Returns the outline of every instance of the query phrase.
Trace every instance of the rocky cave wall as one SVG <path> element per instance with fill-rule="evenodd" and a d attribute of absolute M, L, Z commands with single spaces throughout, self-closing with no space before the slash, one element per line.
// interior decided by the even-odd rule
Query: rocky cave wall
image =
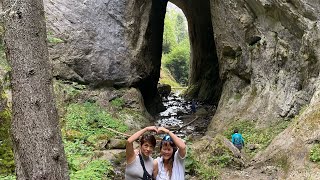
<path fill-rule="evenodd" d="M 160 74 L 161 50 L 162 43 L 163 23 L 166 5 L 167 1 L 129 0 L 112 0 L 106 1 L 100 0 L 86 1 L 68 0 L 70 1 L 58 0 L 44 0 L 47 21 L 47 25 L 49 41 L 49 51 L 54 67 L 54 76 L 58 79 L 69 80 L 87 84 L 94 88 L 107 87 L 138 87 L 144 96 L 145 102 L 150 111 L 157 111 L 159 100 L 156 87 Z"/>
<path fill-rule="evenodd" d="M 210 0 L 213 29 L 219 59 L 220 71 L 220 77 L 225 82 L 217 111 L 209 128 L 210 132 L 207 134 L 214 134 L 222 130 L 226 124 L 239 119 L 244 119 L 257 121 L 263 124 L 279 119 L 290 119 L 297 115 L 302 107 L 308 105 L 314 93 L 318 87 L 316 82 L 319 77 L 320 63 L 319 65 L 320 52 L 319 35 L 320 37 L 319 25 L 320 11 L 318 2 L 310 0 L 302 1 L 296 0 L 290 1 L 252 0 L 242 1 L 238 0 L 228 1 Z"/>
<path fill-rule="evenodd" d="M 288 2 L 276 1 L 257 1 L 253 0 L 243 1 L 226 1 L 210 0 L 192 1 L 170 0 L 182 9 L 186 16 L 188 21 L 191 48 L 190 87 L 189 95 L 208 102 L 219 103 L 216 114 L 209 129 L 213 133 L 221 130 L 226 122 L 238 119 L 250 119 L 262 121 L 269 121 L 294 117 L 302 107 L 308 104 L 316 88 L 315 82 L 319 74 L 319 8 L 315 2 L 311 1 L 302 2 L 297 0 Z M 66 79 L 90 85 L 94 87 L 138 87 L 142 93 L 149 111 L 157 112 L 157 107 L 152 105 L 159 104 L 159 99 L 156 88 L 160 73 L 163 21 L 165 13 L 166 1 L 131 1 L 125 0 L 117 1 L 111 0 L 106 2 L 101 0 L 89 1 L 79 1 L 45 0 L 49 38 L 60 38 L 62 42 L 49 42 L 50 55 L 54 65 L 54 75 L 59 79 Z"/>
<path fill-rule="evenodd" d="M 219 101 L 221 93 L 222 86 L 222 82 L 219 76 L 219 64 L 215 44 L 213 31 L 211 19 L 210 2 L 209 0 L 186 1 L 182 0 L 169 0 L 181 9 L 184 13 L 187 19 L 188 23 L 188 27 L 190 42 L 191 53 L 190 60 L 190 69 L 189 86 L 188 95 L 199 100 L 199 101 L 203 101 L 217 105 Z"/>
<path fill-rule="evenodd" d="M 156 112 L 161 108 L 159 96 L 156 89 L 160 74 L 163 29 L 165 12 L 167 1 L 124 1 L 115 1 L 111 0 L 107 2 L 101 0 L 89 1 L 81 1 L 45 0 L 45 7 L 47 18 L 48 34 L 49 38 L 57 38 L 63 41 L 49 43 L 50 55 L 54 65 L 54 76 L 59 79 L 65 79 L 91 85 L 91 87 L 138 87 L 144 96 L 146 106 L 151 113 Z M 204 101 L 217 104 L 219 100 L 222 84 L 219 75 L 219 68 L 212 29 L 209 0 L 202 0 L 198 2 L 179 1 L 173 1 L 183 10 L 188 20 L 191 46 L 190 88 L 189 96 Z"/>

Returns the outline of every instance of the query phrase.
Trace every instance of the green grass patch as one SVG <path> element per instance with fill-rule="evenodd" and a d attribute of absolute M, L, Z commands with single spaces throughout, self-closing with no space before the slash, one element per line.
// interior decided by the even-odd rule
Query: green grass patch
<path fill-rule="evenodd" d="M 210 180 L 214 179 L 218 179 L 220 174 L 221 169 L 225 167 L 238 167 L 240 168 L 244 166 L 241 162 L 236 160 L 233 156 L 233 154 L 225 144 L 225 139 L 223 136 L 219 135 L 212 139 L 206 139 L 196 142 L 192 145 L 192 149 L 188 148 L 188 155 L 186 159 L 186 163 L 185 165 L 186 169 L 186 173 L 199 178 L 200 179 Z"/>
<path fill-rule="evenodd" d="M 310 161 L 320 164 L 320 144 L 314 144 L 310 150 L 310 152 L 309 157 Z"/>
<path fill-rule="evenodd" d="M 242 120 L 237 122 L 233 122 L 228 128 L 229 129 L 222 134 L 230 140 L 234 129 L 237 128 L 241 134 L 242 134 L 245 141 L 245 145 L 250 144 L 255 144 L 260 145 L 261 149 L 265 149 L 277 135 L 281 132 L 286 129 L 290 122 L 288 121 L 283 121 L 275 123 L 266 128 L 256 128 L 256 126 L 255 122 L 247 120 Z M 253 157 L 257 152 L 259 149 L 252 151 L 246 148 L 246 145 L 244 149 L 247 154 Z"/>
<path fill-rule="evenodd" d="M 66 131 L 70 130 L 74 130 L 79 131 L 82 135 L 81 139 L 85 140 L 92 135 L 105 134 L 111 136 L 115 134 L 105 128 L 111 128 L 115 130 L 120 132 L 124 132 L 128 130 L 128 127 L 122 122 L 114 118 L 100 107 L 100 106 L 95 103 L 87 102 L 79 104 L 73 103 L 68 106 L 65 118 L 65 129 Z"/>
<path fill-rule="evenodd" d="M 113 168 L 109 161 L 102 160 L 94 160 L 89 163 L 82 169 L 78 171 L 72 173 L 71 172 L 70 179 L 79 180 L 89 180 L 87 179 L 94 180 L 101 180 L 105 179 L 105 180 L 109 179 L 111 180 L 112 172 L 113 172 Z"/>
<path fill-rule="evenodd" d="M 195 152 L 191 149 L 189 147 L 188 151 L 188 155 L 186 158 L 185 163 L 186 173 L 190 175 L 199 177 L 200 179 L 207 180 L 217 179 L 219 175 L 219 173 L 218 168 L 210 163 L 211 160 L 208 161 L 210 162 L 204 162 L 199 159 L 199 154 Z"/>
<path fill-rule="evenodd" d="M 12 175 L 4 176 L 5 175 L 0 175 L 0 179 L 3 180 L 16 180 L 17 179 L 16 176 Z"/>
<path fill-rule="evenodd" d="M 117 98 L 111 101 L 111 105 L 119 109 L 122 109 L 124 107 L 125 103 L 124 99 L 122 98 Z"/>
<path fill-rule="evenodd" d="M 100 139 L 107 139 L 114 136 L 115 134 L 107 129 L 105 128 L 110 128 L 120 132 L 124 132 L 128 130 L 128 128 L 122 121 L 115 119 L 96 103 L 90 102 L 76 104 L 74 103 L 68 105 L 64 119 L 65 125 L 63 131 L 65 151 L 67 158 L 70 171 L 70 178 L 75 180 L 90 179 L 95 180 L 108 179 L 112 179 L 113 175 L 113 168 L 109 161 L 95 159 L 94 146 Z"/>
<path fill-rule="evenodd" d="M 66 99 L 72 99 L 81 93 L 82 90 L 86 89 L 86 86 L 84 85 L 79 84 L 75 82 L 64 81 L 60 80 L 56 80 L 53 85 L 55 93 L 60 95 L 64 95 Z"/>
<path fill-rule="evenodd" d="M 163 67 L 161 67 L 160 77 L 159 82 L 161 84 L 167 84 L 171 86 L 172 87 L 181 87 L 181 86 L 174 78 L 171 74 L 169 70 L 167 68 Z"/>

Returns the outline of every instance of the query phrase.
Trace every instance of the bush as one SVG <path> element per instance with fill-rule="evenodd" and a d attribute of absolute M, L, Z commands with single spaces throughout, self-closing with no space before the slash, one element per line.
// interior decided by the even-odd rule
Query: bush
<path fill-rule="evenodd" d="M 175 48 L 174 47 L 173 51 L 163 57 L 164 65 L 170 72 L 177 81 L 178 82 L 181 84 L 186 84 L 188 83 L 189 67 L 189 62 L 190 56 L 188 48 L 189 47 L 179 46 Z"/>
<path fill-rule="evenodd" d="M 217 179 L 219 175 L 219 173 L 217 167 L 208 161 L 204 162 L 199 159 L 199 154 L 194 152 L 192 149 L 188 149 L 188 155 L 185 162 L 186 173 L 190 175 L 195 175 L 199 177 L 200 179 L 207 180 Z"/>
<path fill-rule="evenodd" d="M 89 180 L 87 179 L 94 180 L 109 179 L 111 180 L 113 170 L 112 166 L 108 161 L 102 160 L 94 160 L 87 164 L 83 169 L 73 173 L 70 175 L 70 179 L 79 180 Z"/>
<path fill-rule="evenodd" d="M 310 151 L 310 153 L 309 157 L 310 161 L 315 162 L 320 164 L 320 144 L 316 144 L 314 145 L 313 145 Z"/>

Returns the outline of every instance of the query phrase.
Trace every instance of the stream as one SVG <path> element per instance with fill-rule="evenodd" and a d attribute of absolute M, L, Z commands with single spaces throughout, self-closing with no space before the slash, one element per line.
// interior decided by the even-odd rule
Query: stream
<path fill-rule="evenodd" d="M 165 127 L 174 133 L 179 137 L 183 139 L 193 139 L 201 138 L 205 133 L 214 113 L 215 109 L 213 106 L 207 105 L 200 103 L 196 103 L 196 112 L 192 114 L 191 107 L 191 102 L 186 100 L 180 96 L 180 91 L 176 91 L 171 93 L 168 97 L 162 99 L 164 105 L 166 109 L 165 111 L 161 112 L 156 116 L 155 115 L 155 120 L 154 125 L 158 127 L 161 126 Z M 124 160 L 120 160 L 121 162 L 118 161 L 118 163 L 112 162 L 115 172 L 115 179 L 124 179 L 124 175 L 125 165 Z M 154 154 L 154 155 L 159 153 L 157 147 Z M 122 151 L 123 155 L 125 154 L 125 151 Z M 121 157 L 124 158 L 125 156 Z"/>
<path fill-rule="evenodd" d="M 156 117 L 155 126 L 162 126 L 167 128 L 174 132 L 175 134 L 181 138 L 184 138 L 189 135 L 198 136 L 202 136 L 206 130 L 207 124 L 203 124 L 204 116 L 198 119 L 192 123 L 188 125 L 187 124 L 196 118 L 196 113 L 192 115 L 191 106 L 191 102 L 186 100 L 180 96 L 181 91 L 177 91 L 170 94 L 167 99 L 163 98 L 163 105 L 165 106 L 166 110 L 160 113 Z M 197 109 L 201 108 L 204 106 L 198 102 Z M 207 119 L 208 121 L 211 119 Z"/>

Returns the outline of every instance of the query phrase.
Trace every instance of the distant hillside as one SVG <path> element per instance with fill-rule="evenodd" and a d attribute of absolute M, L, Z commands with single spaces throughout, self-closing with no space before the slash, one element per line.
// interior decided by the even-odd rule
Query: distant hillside
<path fill-rule="evenodd" d="M 161 67 L 160 74 L 160 76 L 159 83 L 164 84 L 168 84 L 172 87 L 180 87 L 182 86 L 178 83 L 176 81 L 173 77 L 168 69 Z"/>

